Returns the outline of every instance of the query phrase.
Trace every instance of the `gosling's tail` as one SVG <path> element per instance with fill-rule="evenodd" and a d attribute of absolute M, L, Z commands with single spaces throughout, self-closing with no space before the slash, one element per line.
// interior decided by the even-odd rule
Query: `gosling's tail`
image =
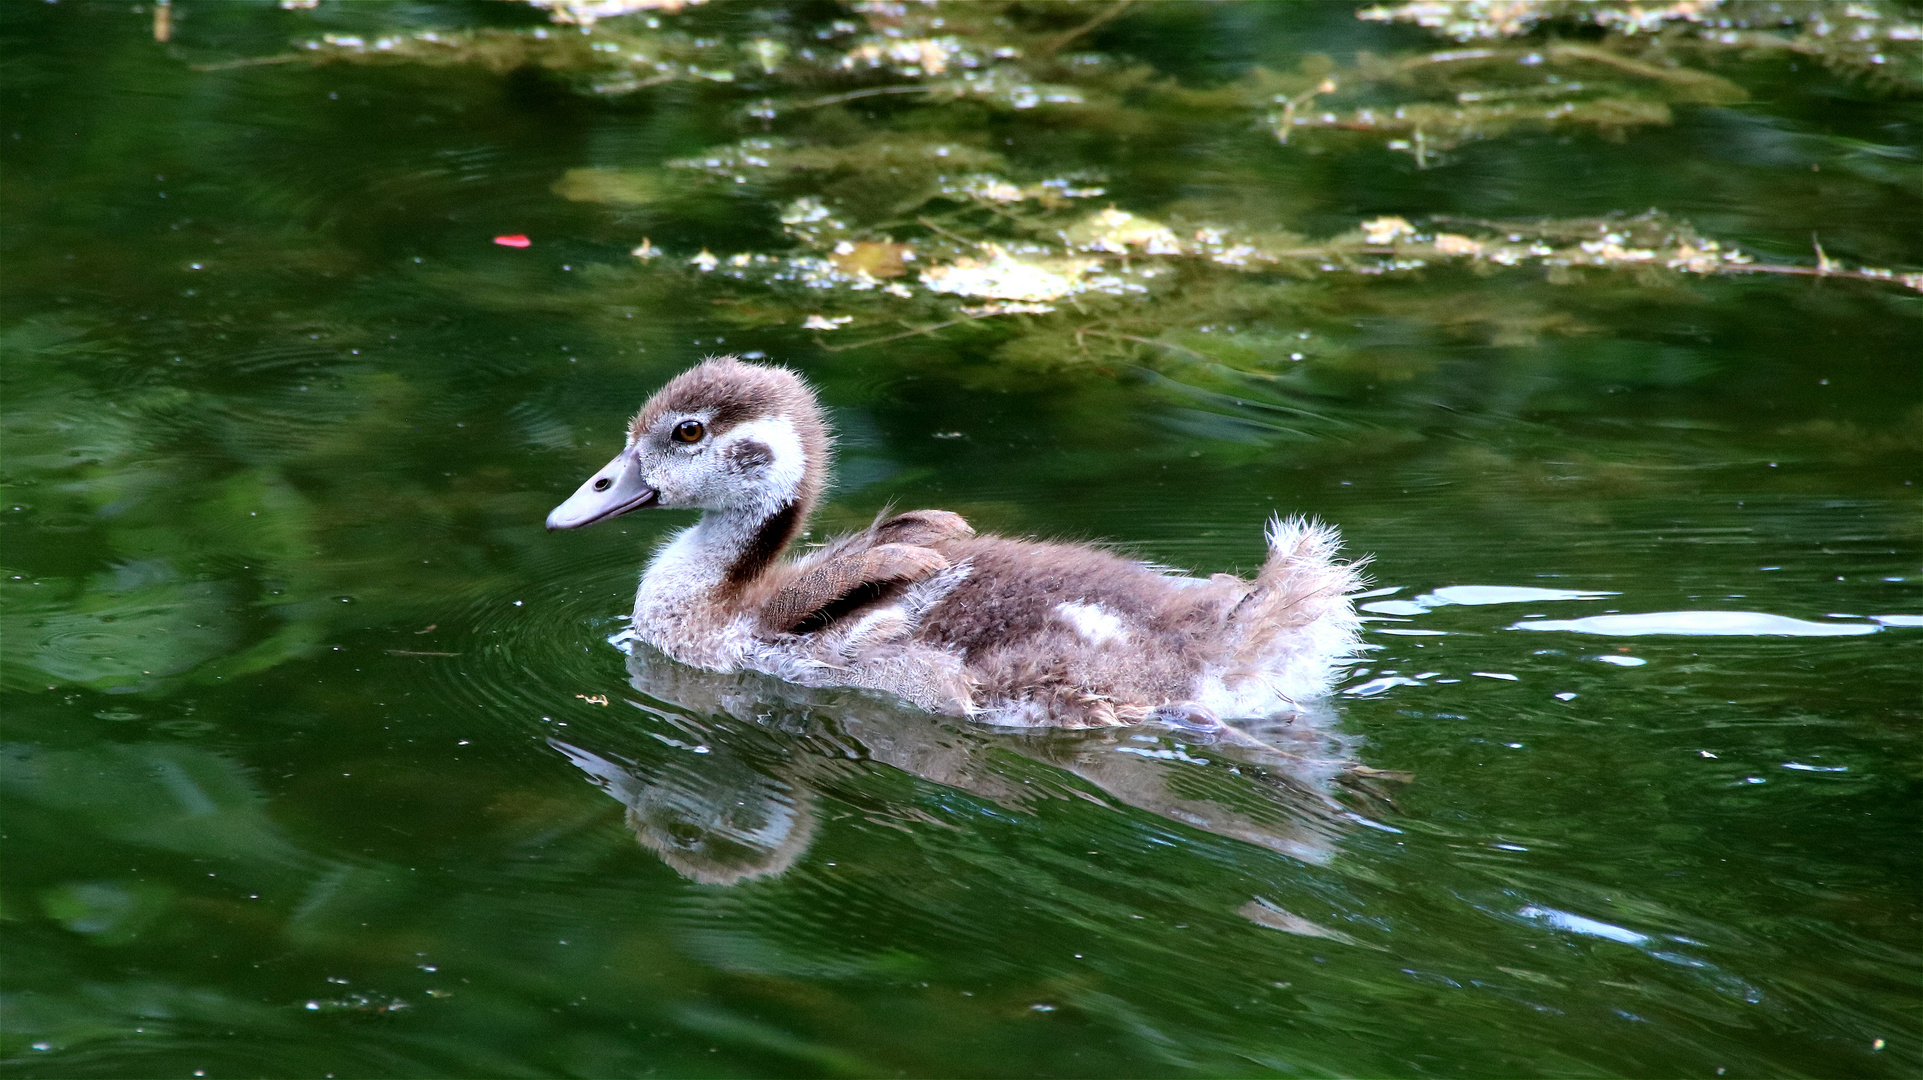
<path fill-rule="evenodd" d="M 1341 543 L 1337 529 L 1306 517 L 1277 518 L 1270 520 L 1267 531 L 1270 553 L 1257 576 L 1254 586 L 1230 613 L 1229 620 L 1235 631 L 1224 674 L 1230 686 L 1254 677 L 1293 702 L 1326 691 L 1336 664 L 1352 655 L 1359 641 L 1357 617 L 1348 595 L 1364 583 L 1359 570 L 1367 561 L 1336 562 Z"/>

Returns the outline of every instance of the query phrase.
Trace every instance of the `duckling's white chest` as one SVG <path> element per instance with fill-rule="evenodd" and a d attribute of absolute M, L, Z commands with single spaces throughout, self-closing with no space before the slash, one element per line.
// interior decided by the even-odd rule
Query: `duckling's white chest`
<path fill-rule="evenodd" d="M 681 662 L 721 671 L 738 670 L 753 641 L 752 616 L 725 601 L 726 552 L 718 551 L 717 538 L 704 522 L 677 534 L 657 554 L 642 575 L 636 595 L 632 620 L 635 633 L 649 644 Z"/>

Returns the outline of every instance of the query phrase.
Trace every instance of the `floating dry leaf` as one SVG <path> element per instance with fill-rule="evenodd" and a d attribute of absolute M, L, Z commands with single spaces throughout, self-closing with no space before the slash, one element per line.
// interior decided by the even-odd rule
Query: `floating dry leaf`
<path fill-rule="evenodd" d="M 1085 289 L 1085 275 L 1100 264 L 1097 260 L 1054 257 L 1039 253 L 1013 254 L 998 244 L 985 244 L 981 247 L 987 258 L 962 257 L 949 264 L 932 267 L 920 275 L 921 283 L 934 292 L 989 299 L 1035 302 L 1046 302 L 1060 299 Z"/>
<path fill-rule="evenodd" d="M 1110 207 L 1071 227 L 1061 235 L 1072 248 L 1127 255 L 1131 248 L 1150 255 L 1176 255 L 1184 253 L 1183 245 L 1174 232 L 1165 225 Z"/>
<path fill-rule="evenodd" d="M 592 27 L 597 21 L 641 13 L 659 12 L 666 14 L 676 13 L 687 7 L 703 4 L 707 0 L 525 0 L 532 6 L 546 10 L 550 13 L 550 19 L 557 23 Z"/>
<path fill-rule="evenodd" d="M 874 241 L 849 242 L 845 241 L 836 246 L 830 260 L 843 273 L 881 279 L 901 277 L 907 273 L 906 261 L 915 258 L 912 245 Z"/>
<path fill-rule="evenodd" d="M 1238 909 L 1237 913 L 1257 925 L 1297 935 L 1327 939 L 1348 945 L 1365 945 L 1350 935 L 1325 927 L 1287 911 L 1261 897 L 1256 897 Z"/>
<path fill-rule="evenodd" d="M 1391 243 L 1404 236 L 1413 236 L 1416 232 L 1414 226 L 1404 218 L 1397 216 L 1383 216 L 1361 224 L 1365 241 L 1372 245 L 1382 245 Z"/>
<path fill-rule="evenodd" d="M 591 202 L 615 205 L 644 205 L 659 199 L 661 188 L 660 179 L 649 173 L 599 168 L 578 168 L 568 170 L 550 188 L 555 194 L 571 201 Z"/>

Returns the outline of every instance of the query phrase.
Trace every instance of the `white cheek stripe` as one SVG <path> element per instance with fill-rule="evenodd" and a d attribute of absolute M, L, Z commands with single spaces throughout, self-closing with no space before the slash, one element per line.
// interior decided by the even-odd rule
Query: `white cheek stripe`
<path fill-rule="evenodd" d="M 730 443 L 744 439 L 750 439 L 766 445 L 772 454 L 772 461 L 762 482 L 764 489 L 780 503 L 790 500 L 798 492 L 807 468 L 806 455 L 798 432 L 792 422 L 785 418 L 774 417 L 759 419 L 738 425 L 729 431 L 721 442 Z"/>

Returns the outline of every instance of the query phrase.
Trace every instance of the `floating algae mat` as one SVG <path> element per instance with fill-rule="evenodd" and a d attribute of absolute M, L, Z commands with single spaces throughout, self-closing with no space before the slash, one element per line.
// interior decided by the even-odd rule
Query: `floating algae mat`
<path fill-rule="evenodd" d="M 0 1067 L 10 1076 L 982 1075 L 1914 1075 L 1923 1070 L 1918 772 L 1923 704 L 1923 9 L 1901 3 L 705 3 L 97 3 L 1 4 L 6 275 L 0 278 L 1 502 Z M 685 515 L 635 514 L 583 534 L 545 534 L 543 515 L 609 456 L 632 410 L 670 375 L 721 352 L 791 364 L 817 385 L 839 431 L 837 474 L 809 543 L 896 508 L 944 507 L 995 533 L 1103 540 L 1201 575 L 1254 569 L 1270 514 L 1318 515 L 1369 565 L 1364 650 L 1328 700 L 1215 740 L 1158 729 L 1031 733 L 975 728 L 868 695 L 698 672 L 618 645 L 640 561 Z"/>

